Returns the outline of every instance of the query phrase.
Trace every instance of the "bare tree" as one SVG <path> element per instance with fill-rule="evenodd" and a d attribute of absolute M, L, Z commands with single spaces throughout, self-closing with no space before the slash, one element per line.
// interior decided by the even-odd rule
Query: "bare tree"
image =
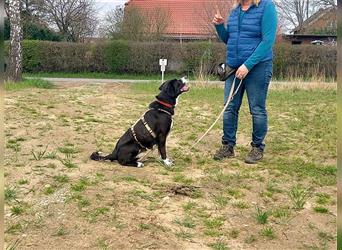
<path fill-rule="evenodd" d="M 138 8 L 130 6 L 131 7 L 125 8 L 124 21 L 122 28 L 123 38 L 128 40 L 132 40 L 139 41 L 144 40 L 145 32 L 146 21 L 142 13 Z"/>
<path fill-rule="evenodd" d="M 10 47 L 9 64 L 7 72 L 7 77 L 9 81 L 17 82 L 22 79 L 22 35 L 21 16 L 20 14 L 21 10 L 20 1 L 14 0 L 7 0 L 5 4 L 6 13 L 9 18 L 11 31 L 10 34 Z"/>
<path fill-rule="evenodd" d="M 149 40 L 160 40 L 169 26 L 172 25 L 171 12 L 167 9 L 159 7 L 157 7 L 143 13 L 143 15 L 145 22 L 145 37 Z"/>
<path fill-rule="evenodd" d="M 317 7 L 315 4 L 315 0 L 279 0 L 275 2 L 279 13 L 279 17 L 282 23 L 287 27 L 292 27 L 292 28 L 296 27 L 301 28 L 305 20 L 306 20 L 316 11 Z"/>
<path fill-rule="evenodd" d="M 101 36 L 105 37 L 116 38 L 121 38 L 122 36 L 124 17 L 124 7 L 122 6 L 116 6 L 116 8 L 111 10 L 107 12 L 100 28 L 99 27 L 99 32 Z"/>
<path fill-rule="evenodd" d="M 317 11 L 322 8 L 337 8 L 337 0 L 276 0 L 275 3 L 277 7 L 279 15 L 279 20 L 282 25 L 283 30 L 290 30 L 296 27 L 301 29 L 304 22 L 309 18 Z"/>
<path fill-rule="evenodd" d="M 202 29 L 205 33 L 210 34 L 214 37 L 217 36 L 214 25 L 213 25 L 212 21 L 217 9 L 219 10 L 225 20 L 227 19 L 230 12 L 232 8 L 232 1 L 220 0 L 216 0 L 208 2 L 204 2 L 200 9 L 197 10 L 197 15 L 199 15 L 201 20 L 200 26 L 201 24 Z"/>
<path fill-rule="evenodd" d="M 37 18 L 39 16 L 38 7 L 38 1 L 36 0 L 20 0 L 21 2 L 21 10 L 23 15 L 24 13 L 24 17 L 34 19 L 32 18 Z"/>
<path fill-rule="evenodd" d="M 139 41 L 146 40 L 150 41 L 153 40 L 160 40 L 163 36 L 168 26 L 172 23 L 171 19 L 171 15 L 170 10 L 159 7 L 153 8 L 149 10 L 142 10 L 133 6 L 125 7 L 124 16 L 124 21 L 122 27 L 122 36 L 124 39 L 131 40 Z"/>
<path fill-rule="evenodd" d="M 327 8 L 331 8 L 329 7 L 336 8 L 337 8 L 337 0 L 316 0 L 316 5 L 320 7 Z"/>
<path fill-rule="evenodd" d="M 52 26 L 57 28 L 62 35 L 63 35 L 65 40 L 68 41 L 78 42 L 83 38 L 87 36 L 91 36 L 96 31 L 97 21 L 94 0 L 37 0 L 39 5 L 39 10 L 42 14 L 42 18 Z"/>

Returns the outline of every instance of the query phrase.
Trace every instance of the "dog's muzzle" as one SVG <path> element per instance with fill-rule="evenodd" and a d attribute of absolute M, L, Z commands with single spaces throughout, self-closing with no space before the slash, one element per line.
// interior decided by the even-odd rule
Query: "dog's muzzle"
<path fill-rule="evenodd" d="M 186 77 L 185 75 L 184 77 L 183 77 L 180 79 L 184 85 L 183 86 L 181 89 L 182 92 L 186 92 L 189 91 L 190 87 L 186 85 L 189 81 Z"/>

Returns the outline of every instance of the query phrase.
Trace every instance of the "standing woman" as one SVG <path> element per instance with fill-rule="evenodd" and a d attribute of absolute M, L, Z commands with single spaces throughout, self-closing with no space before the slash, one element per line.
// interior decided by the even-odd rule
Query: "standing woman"
<path fill-rule="evenodd" d="M 277 26 L 277 15 L 274 3 L 270 0 L 235 0 L 236 4 L 228 19 L 227 27 L 225 27 L 223 19 L 218 9 L 213 21 L 220 38 L 227 46 L 226 64 L 232 68 L 237 69 L 236 74 L 229 77 L 225 82 L 224 99 L 226 103 L 235 75 L 238 79 L 236 81 L 236 87 L 241 79 L 243 80 L 242 85 L 224 113 L 223 122 L 223 130 L 222 145 L 218 151 L 214 154 L 214 159 L 220 160 L 234 156 L 234 147 L 236 144 L 236 134 L 238 126 L 238 115 L 244 93 L 246 90 L 249 105 L 249 109 L 252 116 L 253 124 L 252 142 L 251 143 L 252 149 L 244 161 L 251 164 L 256 163 L 262 159 L 265 147 L 264 140 L 267 133 L 267 122 L 266 101 L 268 88 L 272 75 L 273 54 L 272 49 L 276 38 Z"/>

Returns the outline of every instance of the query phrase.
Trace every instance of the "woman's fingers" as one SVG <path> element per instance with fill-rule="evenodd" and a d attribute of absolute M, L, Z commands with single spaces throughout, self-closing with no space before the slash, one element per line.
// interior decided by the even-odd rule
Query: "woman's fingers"
<path fill-rule="evenodd" d="M 236 77 L 240 79 L 244 78 L 243 77 L 243 75 L 241 67 L 239 67 L 236 73 Z"/>
<path fill-rule="evenodd" d="M 213 21 L 215 24 L 219 24 L 223 23 L 223 18 L 218 16 L 217 17 L 217 13 L 214 17 Z"/>
<path fill-rule="evenodd" d="M 215 5 L 216 13 L 213 20 L 213 23 L 217 25 L 220 24 L 222 24 L 224 21 L 219 9 L 217 5 Z"/>
<path fill-rule="evenodd" d="M 215 6 L 216 11 L 216 15 L 222 18 L 222 16 L 219 9 L 217 3 Z"/>
<path fill-rule="evenodd" d="M 236 72 L 236 74 L 235 74 L 237 78 L 242 79 L 244 79 L 248 73 L 249 72 L 246 66 L 245 65 L 241 65 Z"/>
<path fill-rule="evenodd" d="M 215 16 L 213 20 L 213 23 L 216 24 L 220 24 L 220 20 Z"/>

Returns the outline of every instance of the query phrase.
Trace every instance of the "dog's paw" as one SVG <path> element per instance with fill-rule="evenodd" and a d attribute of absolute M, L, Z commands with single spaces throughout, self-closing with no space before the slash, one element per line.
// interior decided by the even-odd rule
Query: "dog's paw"
<path fill-rule="evenodd" d="M 141 162 L 137 162 L 137 167 L 140 168 L 144 167 L 144 164 Z"/>
<path fill-rule="evenodd" d="M 166 167 L 170 167 L 174 165 L 174 163 L 168 158 L 167 158 L 163 160 L 163 162 Z"/>

